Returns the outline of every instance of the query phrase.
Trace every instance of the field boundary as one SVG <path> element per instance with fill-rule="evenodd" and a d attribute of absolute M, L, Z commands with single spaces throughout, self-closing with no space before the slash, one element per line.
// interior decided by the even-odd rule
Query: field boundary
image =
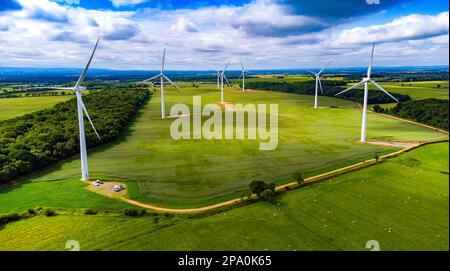
<path fill-rule="evenodd" d="M 382 116 L 400 121 L 419 126 L 433 130 L 444 134 L 449 135 L 449 132 L 442 129 L 438 128 L 428 125 L 414 121 L 394 116 L 387 114 L 382 113 L 378 113 L 372 110 L 371 111 L 371 112 Z"/>
<path fill-rule="evenodd" d="M 432 140 L 419 142 L 409 147 L 387 154 L 381 156 L 377 159 L 373 158 L 369 159 L 334 170 L 306 178 L 302 184 L 295 181 L 285 184 L 277 186 L 274 190 L 280 192 L 288 189 L 311 184 L 329 179 L 340 175 L 358 170 L 370 166 L 378 164 L 380 161 L 391 158 L 425 145 L 449 141 L 449 139 L 436 139 Z M 225 207 L 229 207 L 249 200 L 257 198 L 256 194 L 253 194 L 244 198 L 237 198 L 219 203 L 195 208 L 173 208 L 144 203 L 130 199 L 125 196 L 113 197 L 139 207 L 159 212 L 178 214 L 195 214 L 202 213 Z"/>

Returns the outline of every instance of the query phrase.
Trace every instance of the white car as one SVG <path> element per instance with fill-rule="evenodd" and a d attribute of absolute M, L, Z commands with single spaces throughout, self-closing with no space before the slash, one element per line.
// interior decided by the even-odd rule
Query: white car
<path fill-rule="evenodd" d="M 125 189 L 126 188 L 122 185 L 115 185 L 114 187 L 114 191 L 117 192 L 118 192 Z"/>
<path fill-rule="evenodd" d="M 99 185 L 103 184 L 103 182 L 99 180 L 97 180 L 91 184 L 95 185 L 93 186 L 101 186 Z"/>

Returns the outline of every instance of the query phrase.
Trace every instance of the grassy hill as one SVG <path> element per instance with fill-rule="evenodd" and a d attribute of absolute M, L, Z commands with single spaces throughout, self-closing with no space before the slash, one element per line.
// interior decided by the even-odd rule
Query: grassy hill
<path fill-rule="evenodd" d="M 66 240 L 78 240 L 82 250 L 350 250 L 365 250 L 366 241 L 378 240 L 381 250 L 449 250 L 449 201 L 448 162 L 449 148 L 448 142 L 425 146 L 371 167 L 337 177 L 333 179 L 287 193 L 270 202 L 260 202 L 204 218 L 194 219 L 161 217 L 160 223 L 154 223 L 153 216 L 134 218 L 115 215 L 60 215 L 53 217 L 40 216 L 5 225 L 0 231 L 0 250 L 65 250 Z"/>
<path fill-rule="evenodd" d="M 352 102 L 328 97 L 320 97 L 320 105 L 335 107 L 313 110 L 313 96 L 257 91 L 243 93 L 233 89 L 227 89 L 225 96 L 227 101 L 244 104 L 251 103 L 279 104 L 279 147 L 273 151 L 259 151 L 259 140 L 185 140 L 175 141 L 170 136 L 169 129 L 173 119 L 160 120 L 160 97 L 158 92 L 142 110 L 123 137 L 117 141 L 89 151 L 89 162 L 91 177 L 96 178 L 123 178 L 127 181 L 129 196 L 137 200 L 175 207 L 186 207 L 201 206 L 239 196 L 253 180 L 276 181 L 280 184 L 290 181 L 293 172 L 302 171 L 308 176 L 373 157 L 375 153 L 380 154 L 393 151 L 393 148 L 359 143 L 361 111 Z M 64 184 L 75 191 L 83 189 L 77 183 L 80 173 L 78 156 L 29 176 L 16 184 L 0 188 L 0 211 L 41 206 L 71 208 L 77 203 L 67 204 L 66 194 L 59 196 L 60 187 Z M 375 140 L 421 140 L 439 138 L 443 135 L 421 127 L 379 116 L 375 114 L 369 114 L 368 127 L 368 138 Z M 168 112 L 171 105 L 178 103 L 192 104 L 192 96 L 201 94 L 203 103 L 217 103 L 221 93 L 211 85 L 202 85 L 199 89 L 186 87 L 179 91 L 168 88 L 166 97 Z M 52 196 L 48 199 L 41 193 L 36 191 L 45 191 Z M 85 200 L 84 206 L 89 206 L 89 200 Z"/>

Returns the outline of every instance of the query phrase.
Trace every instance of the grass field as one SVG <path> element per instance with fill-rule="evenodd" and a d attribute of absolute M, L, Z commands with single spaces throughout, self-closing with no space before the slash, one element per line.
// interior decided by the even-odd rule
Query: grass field
<path fill-rule="evenodd" d="M 248 140 L 185 140 L 175 141 L 170 137 L 169 128 L 173 120 L 160 120 L 160 98 L 158 92 L 141 112 L 124 137 L 114 143 L 89 151 L 89 164 L 92 178 L 126 178 L 130 197 L 143 202 L 159 204 L 174 207 L 196 207 L 218 202 L 239 196 L 252 180 L 276 181 L 280 183 L 288 182 L 295 171 L 303 171 L 307 176 L 373 157 L 375 153 L 379 154 L 389 152 L 392 148 L 358 143 L 360 128 L 361 111 L 352 103 L 344 100 L 327 97 L 320 97 L 320 105 L 325 106 L 335 106 L 339 108 L 323 108 L 316 110 L 312 108 L 313 96 L 260 91 L 243 93 L 231 89 L 226 91 L 226 101 L 245 103 L 279 103 L 279 147 L 273 151 L 259 151 L 258 141 Z M 66 194 L 59 195 L 59 187 L 64 184 L 71 187 L 79 178 L 79 158 L 75 157 L 69 160 L 32 175 L 15 185 L 0 188 L 0 193 L 6 189 L 9 192 L 0 198 L 0 205 L 3 210 L 40 206 L 53 207 L 65 206 Z M 369 114 L 368 127 L 368 138 L 376 140 L 421 140 L 439 138 L 443 135 L 417 126 L 382 117 L 375 114 Z M 167 108 L 176 103 L 192 104 L 192 95 L 202 95 L 203 104 L 218 102 L 220 91 L 204 86 L 199 90 L 185 87 L 180 91 L 167 89 L 166 102 Z M 56 198 L 50 201 L 42 194 L 35 192 L 34 197 L 23 197 L 48 186 L 47 192 Z M 73 189 L 80 189 L 78 184 Z M 89 204 L 86 198 L 85 205 Z"/>
<path fill-rule="evenodd" d="M 390 92 L 405 94 L 409 95 L 413 100 L 417 100 L 430 98 L 445 99 L 449 100 L 449 85 L 448 81 L 425 81 L 421 82 L 380 82 L 379 84 L 385 89 Z M 377 90 L 374 86 L 370 85 L 369 90 Z M 362 90 L 364 87 L 359 87 L 358 89 Z M 348 84 L 349 87 L 354 84 Z M 436 87 L 440 84 L 440 88 Z M 383 107 L 387 107 L 384 104 Z"/>
<path fill-rule="evenodd" d="M 35 97 L 13 98 L 0 98 L 0 121 L 12 118 L 36 111 L 53 107 L 53 106 L 58 103 L 74 97 L 70 95 L 65 96 L 53 96 Z"/>
<path fill-rule="evenodd" d="M 61 215 L 49 218 L 41 216 L 5 225 L 0 231 L 0 250 L 64 250 L 67 240 L 78 240 L 82 250 L 357 250 L 366 250 L 365 245 L 368 240 L 378 240 L 381 250 L 449 250 L 449 201 L 448 162 L 449 148 L 448 142 L 424 146 L 374 166 L 344 175 L 281 195 L 272 202 L 260 202 L 200 219 L 172 218 L 162 218 L 158 224 L 153 223 L 152 217 L 132 218 L 121 216 L 111 216 Z"/>

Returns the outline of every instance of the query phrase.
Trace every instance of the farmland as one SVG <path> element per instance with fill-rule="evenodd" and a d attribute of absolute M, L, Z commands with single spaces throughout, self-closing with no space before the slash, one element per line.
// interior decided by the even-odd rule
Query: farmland
<path fill-rule="evenodd" d="M 34 97 L 12 98 L 0 98 L 0 121 L 12 118 L 36 111 L 51 108 L 59 102 L 66 101 L 74 97 L 70 95 L 65 96 L 52 96 Z"/>
<path fill-rule="evenodd" d="M 39 216 L 5 225 L 0 232 L 0 250 L 64 250 L 66 240 L 78 240 L 82 250 L 300 250 L 365 250 L 367 240 L 379 240 L 381 250 L 448 250 L 449 224 L 448 142 L 424 146 L 374 166 L 344 175 L 281 195 L 272 202 L 260 202 L 207 217 L 196 219 L 162 217 L 158 224 L 151 217 L 132 218 L 110 214 L 89 216 L 85 215 L 60 215 L 52 217 Z"/>
<path fill-rule="evenodd" d="M 258 144 L 261 140 L 185 140 L 175 141 L 170 137 L 169 129 L 173 119 L 160 120 L 160 93 L 155 94 L 120 138 L 116 141 L 89 151 L 89 164 L 93 178 L 113 179 L 120 178 L 127 182 L 129 198 L 143 202 L 181 208 L 202 206 L 241 196 L 242 192 L 247 190 L 249 183 L 254 180 L 275 181 L 279 184 L 289 182 L 293 173 L 300 171 L 309 176 L 333 169 L 395 150 L 389 147 L 358 143 L 361 113 L 352 102 L 328 97 L 320 97 L 320 103 L 325 107 L 318 110 L 312 108 L 312 96 L 262 91 L 240 92 L 235 89 L 227 89 L 226 100 L 244 104 L 251 103 L 279 103 L 279 139 L 278 148 L 273 151 L 259 151 Z M 4 212 L 13 207 L 17 210 L 40 206 L 59 208 L 74 208 L 76 204 L 68 206 L 65 200 L 67 193 L 58 197 L 60 187 L 63 183 L 75 191 L 83 188 L 75 182 L 79 179 L 79 157 L 75 157 L 31 175 L 9 186 L 0 188 L 0 192 L 7 190 L 0 198 L 0 205 Z M 390 119 L 374 114 L 369 114 L 368 137 L 372 140 L 401 140 L 412 141 L 445 138 L 442 134 L 417 126 Z M 192 96 L 201 94 L 203 104 L 217 102 L 220 93 L 213 86 L 205 84 L 199 89 L 187 87 L 179 91 L 167 88 L 166 107 L 178 103 L 192 104 Z M 53 196 L 48 198 L 38 192 L 32 191 L 45 191 Z M 86 200 L 84 206 L 90 206 Z"/>

